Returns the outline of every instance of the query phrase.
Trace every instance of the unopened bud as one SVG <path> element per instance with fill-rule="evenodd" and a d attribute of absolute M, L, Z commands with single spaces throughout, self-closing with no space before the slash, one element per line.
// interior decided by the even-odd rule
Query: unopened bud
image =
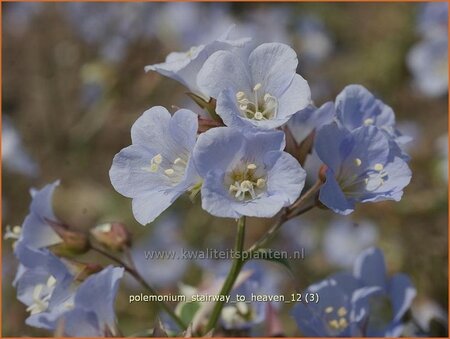
<path fill-rule="evenodd" d="M 52 221 L 47 219 L 46 221 L 58 235 L 63 241 L 63 242 L 50 247 L 53 253 L 59 256 L 68 257 L 85 253 L 90 250 L 90 245 L 88 237 L 86 233 L 74 229 L 65 224 L 58 222 Z"/>
<path fill-rule="evenodd" d="M 131 244 L 131 235 L 126 228 L 124 224 L 116 222 L 111 223 L 107 223 L 99 225 L 95 227 L 90 231 L 95 240 L 106 247 L 112 250 L 117 251 L 122 251 L 125 247 L 129 247 Z"/>
<path fill-rule="evenodd" d="M 327 166 L 323 164 L 320 168 L 319 171 L 318 176 L 320 180 L 320 181 L 324 183 L 326 180 L 326 173 L 328 168 Z"/>

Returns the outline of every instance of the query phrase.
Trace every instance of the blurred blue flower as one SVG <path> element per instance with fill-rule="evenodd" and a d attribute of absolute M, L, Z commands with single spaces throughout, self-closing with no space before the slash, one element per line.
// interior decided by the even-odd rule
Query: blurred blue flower
<path fill-rule="evenodd" d="M 116 63 L 122 61 L 126 55 L 129 47 L 132 43 L 140 38 L 152 38 L 157 31 L 155 26 L 156 8 L 157 4 L 149 3 L 81 3 L 74 2 L 63 5 L 64 12 L 67 16 L 70 24 L 74 27 L 75 33 L 79 35 L 87 43 L 95 46 L 102 57 L 108 61 Z"/>
<path fill-rule="evenodd" d="M 132 199 L 133 214 L 138 222 L 144 225 L 152 221 L 167 208 L 182 194 L 194 186 L 198 181 L 198 176 L 191 160 L 191 153 L 196 141 L 198 123 L 196 114 L 191 111 L 183 109 L 178 110 L 172 117 L 164 107 L 156 106 L 146 111 L 133 125 L 131 131 L 132 145 L 123 149 L 115 156 L 109 173 L 112 185 L 121 194 Z"/>
<path fill-rule="evenodd" d="M 418 27 L 419 32 L 426 38 L 433 38 L 437 36 L 448 35 L 448 2 L 428 2 L 426 3 L 419 4 Z"/>
<path fill-rule="evenodd" d="M 399 337 L 403 330 L 402 318 L 410 307 L 416 292 L 408 276 L 400 273 L 388 278 L 382 252 L 376 248 L 370 248 L 362 252 L 356 259 L 353 268 L 353 275 L 345 272 L 338 273 L 323 281 L 308 287 L 305 293 L 319 293 L 319 303 L 307 303 L 303 302 L 297 303 L 293 310 L 292 314 L 296 321 L 299 328 L 305 336 L 347 337 L 353 336 L 364 337 Z"/>
<path fill-rule="evenodd" d="M 319 17 L 312 15 L 308 15 L 299 19 L 295 26 L 300 44 L 299 54 L 305 59 L 305 62 L 313 64 L 320 64 L 328 58 L 332 52 L 334 47 L 331 37 L 324 24 Z"/>
<path fill-rule="evenodd" d="M 371 302 L 371 317 L 367 325 L 366 335 L 372 337 L 396 337 L 400 336 L 403 329 L 402 318 L 410 307 L 412 302 L 416 295 L 416 289 L 414 288 L 410 279 L 406 274 L 398 273 L 389 278 L 387 274 L 385 263 L 384 256 L 380 249 L 376 248 L 369 248 L 361 253 L 356 260 L 353 269 L 353 275 L 363 283 L 365 287 L 374 286 L 381 289 L 381 294 Z"/>
<path fill-rule="evenodd" d="M 192 92 L 206 99 L 209 99 L 208 92 L 201 90 L 197 84 L 197 75 L 207 59 L 215 52 L 223 50 L 230 50 L 244 46 L 250 39 L 246 38 L 243 38 L 235 40 L 230 40 L 229 35 L 234 26 L 231 26 L 225 33 L 215 40 L 209 43 L 192 47 L 186 52 L 173 52 L 168 55 L 164 63 L 145 66 L 145 71 L 155 71 L 165 76 L 173 79 L 181 83 L 188 88 Z"/>
<path fill-rule="evenodd" d="M 190 250 L 182 237 L 180 224 L 181 220 L 175 215 L 170 214 L 152 226 L 153 231 L 141 241 L 134 245 L 131 254 L 136 267 L 138 271 L 147 282 L 153 286 L 158 287 L 168 288 L 177 284 L 189 267 L 190 261 L 187 259 L 183 259 L 183 250 Z M 132 280 L 133 286 L 140 287 L 135 280 L 130 278 L 130 284 Z M 163 252 L 168 256 L 163 258 L 159 255 Z"/>
<path fill-rule="evenodd" d="M 3 114 L 2 121 L 2 163 L 7 170 L 21 174 L 33 178 L 39 175 L 39 167 L 24 148 L 20 135 L 13 125 L 9 117 Z"/>
<path fill-rule="evenodd" d="M 28 247 L 23 243 L 18 243 L 14 252 L 20 263 L 20 265 L 13 284 L 17 289 L 17 298 L 28 307 L 27 310 L 30 314 L 25 323 L 30 326 L 52 330 L 56 327 L 57 321 L 61 315 L 72 307 L 72 303 L 73 293 L 70 288 L 73 282 L 74 278 L 62 261 L 46 249 L 32 249 Z"/>
<path fill-rule="evenodd" d="M 283 132 L 255 132 L 247 131 L 243 133 L 237 130 L 226 127 L 218 127 L 210 130 L 200 136 L 194 151 L 194 159 L 198 172 L 204 179 L 202 190 L 202 207 L 214 216 L 236 218 L 243 216 L 273 217 L 282 207 L 292 204 L 298 197 L 303 188 L 306 174 L 297 161 L 289 154 L 283 151 L 285 145 Z"/>
<path fill-rule="evenodd" d="M 49 224 L 49 222 L 56 222 L 58 221 L 53 212 L 52 202 L 54 190 L 60 184 L 59 180 L 45 186 L 41 190 L 31 189 L 30 192 L 32 199 L 29 209 L 30 211 L 24 221 L 22 226 L 7 227 L 7 230 L 5 234 L 5 239 L 11 238 L 16 240 L 20 243 L 24 244 L 32 249 L 38 249 L 58 244 L 63 242 L 62 238 L 57 234 Z"/>
<path fill-rule="evenodd" d="M 344 268 L 348 268 L 352 266 L 356 258 L 361 251 L 372 246 L 376 243 L 378 236 L 377 227 L 371 222 L 366 220 L 356 223 L 351 220 L 352 219 L 342 217 L 332 220 L 325 232 L 323 239 L 323 252 L 328 261 L 332 264 Z"/>
<path fill-rule="evenodd" d="M 443 35 L 423 40 L 414 45 L 407 55 L 407 64 L 414 78 L 414 85 L 420 92 L 429 97 L 436 97 L 444 95 L 448 92 L 448 39 L 447 35 Z"/>
<path fill-rule="evenodd" d="M 338 126 L 335 122 L 322 127 L 317 133 L 315 144 L 315 149 L 319 157 L 327 167 L 325 175 L 326 180 L 320 190 L 319 199 L 323 204 L 335 212 L 341 214 L 349 214 L 354 210 L 356 202 L 372 202 L 384 200 L 392 200 L 399 201 L 402 196 L 404 187 L 408 185 L 411 178 L 411 172 L 407 164 L 401 157 L 401 152 L 398 148 L 393 148 L 386 134 L 374 126 L 363 126 L 350 131 Z"/>
<path fill-rule="evenodd" d="M 323 104 L 320 108 L 316 108 L 313 104 L 308 105 L 306 108 L 294 114 L 287 123 L 287 127 L 288 127 L 297 144 L 299 144 L 314 130 L 321 127 L 323 125 L 329 123 L 333 120 L 335 112 L 334 113 L 333 103 L 330 102 Z"/>
<path fill-rule="evenodd" d="M 227 126 L 240 128 L 249 127 L 255 127 L 265 129 L 270 129 L 278 127 L 287 122 L 292 115 L 310 104 L 310 90 L 307 82 L 296 72 L 298 61 L 295 51 L 288 46 L 280 43 L 266 43 L 257 47 L 252 51 L 247 59 L 231 51 L 219 51 L 211 55 L 204 64 L 197 77 L 197 82 L 202 91 L 217 100 L 216 110 Z"/>
<path fill-rule="evenodd" d="M 114 304 L 120 281 L 124 272 L 123 268 L 108 266 L 100 272 L 92 275 L 85 280 L 78 288 L 73 299 L 73 308 L 63 315 L 64 333 L 69 336 L 84 337 L 96 337 L 115 336 L 119 335 L 116 325 L 116 319 L 114 309 Z"/>
<path fill-rule="evenodd" d="M 380 292 L 380 288 L 375 286 L 369 287 L 363 286 L 359 280 L 347 273 L 338 273 L 318 283 L 309 286 L 303 294 L 304 298 L 307 293 L 316 293 L 320 295 L 317 303 L 313 302 L 306 303 L 304 301 L 296 303 L 292 311 L 292 315 L 296 321 L 299 328 L 304 336 L 309 337 L 343 337 L 364 336 L 364 327 L 367 322 L 370 310 L 369 307 L 369 298 Z"/>

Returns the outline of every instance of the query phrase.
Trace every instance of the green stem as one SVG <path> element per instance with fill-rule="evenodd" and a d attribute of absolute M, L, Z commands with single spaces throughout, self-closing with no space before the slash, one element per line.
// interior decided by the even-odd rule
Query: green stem
<path fill-rule="evenodd" d="M 120 259 L 111 254 L 104 250 L 93 245 L 91 245 L 91 249 L 106 257 L 122 266 L 125 270 L 139 282 L 142 286 L 148 290 L 150 294 L 155 296 L 159 295 L 153 287 L 148 284 L 145 280 L 138 272 L 134 267 L 134 263 L 131 262 L 130 265 L 127 264 Z M 167 304 L 161 301 L 157 301 L 158 304 L 183 330 L 187 330 L 187 325 L 179 318 Z"/>
<path fill-rule="evenodd" d="M 233 261 L 232 266 L 224 283 L 220 292 L 220 295 L 229 295 L 245 261 L 242 258 L 245 236 L 245 216 L 238 219 L 237 230 L 237 235 L 235 245 L 235 249 L 236 255 Z M 203 333 L 207 333 L 214 329 L 219 318 L 225 302 L 223 301 L 218 301 L 215 305 L 205 331 Z"/>

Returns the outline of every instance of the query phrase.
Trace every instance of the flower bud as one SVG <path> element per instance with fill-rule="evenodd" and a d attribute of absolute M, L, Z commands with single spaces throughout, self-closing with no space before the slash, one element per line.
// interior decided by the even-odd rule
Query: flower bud
<path fill-rule="evenodd" d="M 73 229 L 67 225 L 59 222 L 52 221 L 47 219 L 46 221 L 58 235 L 63 241 L 63 242 L 50 247 L 53 253 L 59 256 L 68 257 L 85 253 L 90 250 L 90 245 L 89 240 L 87 234 L 78 230 Z"/>
<path fill-rule="evenodd" d="M 107 223 L 99 225 L 95 227 L 90 231 L 95 240 L 106 247 L 112 250 L 117 251 L 122 251 L 125 247 L 129 247 L 131 244 L 131 235 L 126 228 L 124 224 L 116 222 L 111 223 Z"/>

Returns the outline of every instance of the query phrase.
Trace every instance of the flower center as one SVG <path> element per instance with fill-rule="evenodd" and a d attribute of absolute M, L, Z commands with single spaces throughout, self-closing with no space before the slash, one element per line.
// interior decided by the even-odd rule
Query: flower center
<path fill-rule="evenodd" d="M 157 173 L 161 174 L 170 181 L 171 184 L 175 185 L 182 181 L 184 176 L 187 165 L 189 158 L 186 156 L 181 156 L 176 158 L 175 160 L 171 161 L 166 158 L 161 154 L 157 154 L 151 159 L 149 167 L 145 167 L 142 169 L 153 173 Z"/>
<path fill-rule="evenodd" d="M 230 194 L 239 201 L 253 200 L 254 199 L 261 195 L 266 187 L 266 181 L 264 173 L 262 169 L 253 163 L 249 163 L 243 168 L 238 168 L 234 170 L 226 176 L 225 184 Z"/>
<path fill-rule="evenodd" d="M 326 323 L 329 329 L 333 331 L 341 331 L 347 328 L 349 324 L 347 319 L 346 316 L 348 313 L 347 309 L 343 306 L 336 310 L 331 306 L 327 306 L 324 311 L 325 315 Z"/>
<path fill-rule="evenodd" d="M 271 119 L 275 117 L 277 113 L 277 109 L 278 105 L 277 98 L 273 96 L 268 93 L 261 95 L 262 85 L 259 83 L 254 86 L 252 95 L 247 96 L 245 92 L 241 91 L 237 92 L 236 95 L 237 102 L 239 105 L 239 110 L 241 111 L 242 115 L 249 119 L 257 120 L 258 121 Z"/>
<path fill-rule="evenodd" d="M 382 186 L 383 186 L 388 177 L 388 173 L 384 170 L 384 166 L 380 163 L 376 163 L 372 168 L 370 168 L 363 172 L 358 174 L 354 174 L 350 173 L 355 171 L 354 167 L 346 171 L 341 169 L 339 184 L 343 191 L 346 195 L 359 194 L 357 191 L 363 186 L 366 191 L 372 192 L 378 190 Z M 356 158 L 352 161 L 355 167 L 359 167 L 363 164 L 361 159 Z"/>

